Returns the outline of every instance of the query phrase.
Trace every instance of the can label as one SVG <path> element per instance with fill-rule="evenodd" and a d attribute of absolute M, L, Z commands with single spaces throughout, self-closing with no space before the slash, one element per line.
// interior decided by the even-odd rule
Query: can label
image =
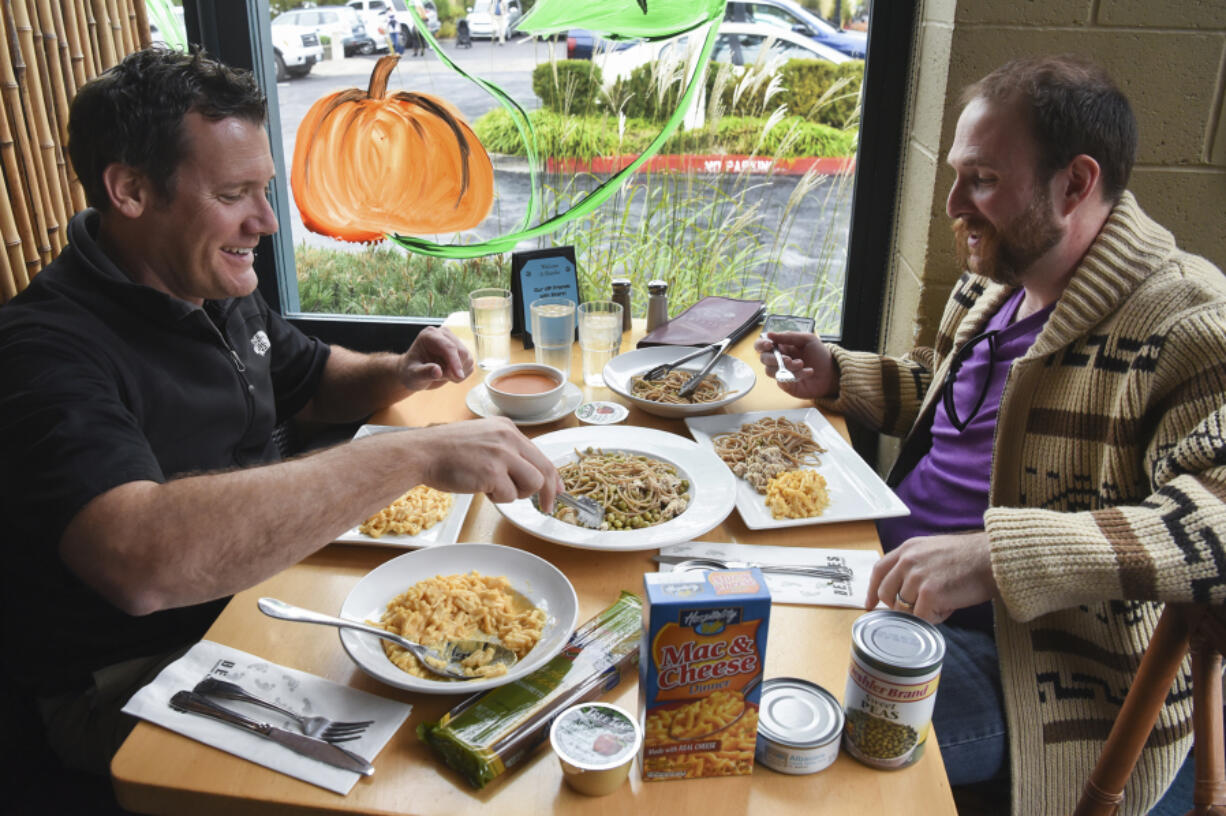
<path fill-rule="evenodd" d="M 836 760 L 839 752 L 839 739 L 833 739 L 828 744 L 811 748 L 794 748 L 777 744 L 759 734 L 757 742 L 756 758 L 758 762 L 779 772 L 796 775 L 810 774 L 823 770 Z"/>
<path fill-rule="evenodd" d="M 939 667 L 928 673 L 918 676 L 894 675 L 879 671 L 863 663 L 853 651 L 844 698 L 845 720 L 843 743 L 848 752 L 864 763 L 874 767 L 889 769 L 907 767 L 920 759 L 930 731 L 931 720 L 940 673 Z"/>

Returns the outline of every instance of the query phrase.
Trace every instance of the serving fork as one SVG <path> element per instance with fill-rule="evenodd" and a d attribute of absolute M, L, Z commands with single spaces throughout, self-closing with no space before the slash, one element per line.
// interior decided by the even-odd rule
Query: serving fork
<path fill-rule="evenodd" d="M 209 676 L 197 683 L 194 689 L 194 693 L 225 699 L 249 702 L 280 713 L 294 720 L 304 735 L 321 739 L 331 743 L 343 742 L 359 739 L 373 720 L 361 721 L 335 721 L 325 717 L 302 715 L 251 693 L 237 684 Z"/>

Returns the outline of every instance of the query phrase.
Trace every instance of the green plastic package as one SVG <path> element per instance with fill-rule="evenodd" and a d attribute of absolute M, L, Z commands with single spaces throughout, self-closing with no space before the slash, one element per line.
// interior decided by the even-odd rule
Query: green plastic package
<path fill-rule="evenodd" d="M 421 723 L 417 729 L 418 737 L 432 747 L 446 763 L 478 790 L 523 760 L 547 738 L 553 718 L 572 705 L 594 699 L 618 685 L 624 675 L 636 676 L 642 630 L 642 599 L 624 590 L 616 602 L 577 628 L 562 651 L 545 666 L 519 680 L 465 699 L 436 723 Z"/>

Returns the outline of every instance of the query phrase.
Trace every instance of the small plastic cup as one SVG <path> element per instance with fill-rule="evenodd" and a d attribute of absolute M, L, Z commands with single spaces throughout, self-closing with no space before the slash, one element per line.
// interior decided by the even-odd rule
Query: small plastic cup
<path fill-rule="evenodd" d="M 641 747 L 642 733 L 634 717 L 620 707 L 599 702 L 577 704 L 560 714 L 550 728 L 550 741 L 559 759 L 566 783 L 577 792 L 591 796 L 608 795 L 625 783 L 634 760 Z"/>

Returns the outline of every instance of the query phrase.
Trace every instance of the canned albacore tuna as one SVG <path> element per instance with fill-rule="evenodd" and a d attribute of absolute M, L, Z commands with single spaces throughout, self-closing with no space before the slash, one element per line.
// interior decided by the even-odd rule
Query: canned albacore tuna
<path fill-rule="evenodd" d="M 787 677 L 765 680 L 761 691 L 756 756 L 758 762 L 779 772 L 796 775 L 813 773 L 825 769 L 837 758 L 844 721 L 843 711 L 835 697 L 822 687 L 805 680 Z"/>
<path fill-rule="evenodd" d="M 945 648 L 944 638 L 934 626 L 915 616 L 888 610 L 867 612 L 856 620 L 852 630 L 853 645 L 844 701 L 846 719 L 843 742 L 849 753 L 869 766 L 886 769 L 903 768 L 919 760 L 930 732 L 931 719 Z"/>

